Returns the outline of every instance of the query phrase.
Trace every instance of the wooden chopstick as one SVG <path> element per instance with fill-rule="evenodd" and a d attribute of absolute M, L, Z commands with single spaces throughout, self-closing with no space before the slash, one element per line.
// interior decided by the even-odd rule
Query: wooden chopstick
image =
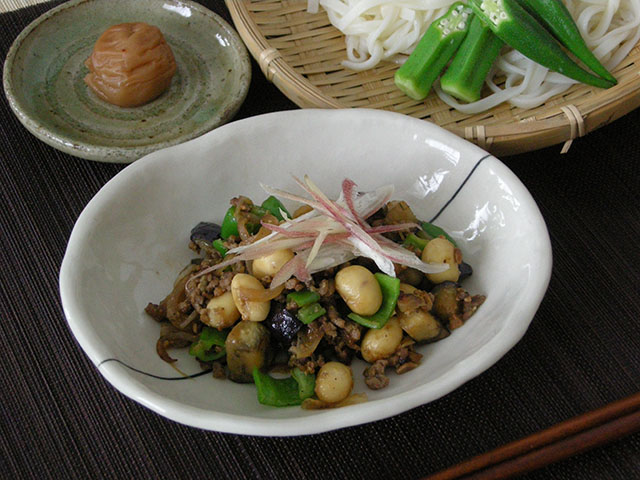
<path fill-rule="evenodd" d="M 640 430 L 640 392 L 631 396 L 563 422 L 529 436 L 475 457 L 425 478 L 424 480 L 449 480 L 463 478 L 467 480 L 498 479 L 507 478 L 534 470 L 636 432 Z"/>

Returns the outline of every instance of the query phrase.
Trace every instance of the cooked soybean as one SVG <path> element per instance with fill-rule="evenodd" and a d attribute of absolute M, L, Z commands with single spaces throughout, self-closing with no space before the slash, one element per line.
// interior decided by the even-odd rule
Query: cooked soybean
<path fill-rule="evenodd" d="M 369 316 L 375 314 L 382 304 L 383 297 L 380 286 L 374 275 L 365 267 L 358 265 L 352 265 L 342 269 L 336 274 L 335 281 L 335 286 L 338 293 L 352 311 L 358 315 Z"/>
<path fill-rule="evenodd" d="M 369 329 L 362 340 L 361 347 L 361 354 L 366 362 L 373 363 L 377 360 L 387 358 L 394 353 L 402 341 L 403 331 L 398 321 L 397 317 L 392 317 L 381 329 Z"/>
<path fill-rule="evenodd" d="M 240 313 L 236 306 L 231 292 L 228 291 L 217 297 L 212 298 L 207 305 L 207 315 L 201 318 L 204 322 L 211 327 L 219 329 L 227 328 L 233 326 L 240 317 Z"/>
<path fill-rule="evenodd" d="M 270 307 L 270 301 L 262 302 L 248 300 L 241 292 L 242 289 L 255 290 L 264 290 L 264 287 L 258 279 L 251 275 L 239 273 L 234 276 L 231 285 L 231 290 L 234 302 L 244 321 L 260 322 L 266 319 L 269 313 Z"/>
<path fill-rule="evenodd" d="M 315 393 L 319 400 L 329 403 L 337 403 L 347 398 L 351 392 L 353 387 L 353 375 L 350 367 L 342 363 L 333 361 L 324 364 L 319 371 L 316 378 L 315 389 Z"/>
<path fill-rule="evenodd" d="M 256 278 L 261 279 L 267 276 L 273 277 L 286 263 L 294 257 L 293 252 L 289 249 L 280 249 L 268 255 L 255 259 L 252 264 L 253 274 Z"/>
<path fill-rule="evenodd" d="M 459 280 L 460 273 L 456 259 L 456 247 L 449 241 L 442 237 L 438 237 L 429 241 L 422 252 L 422 260 L 427 263 L 444 263 L 449 264 L 449 269 L 444 272 L 426 275 L 429 280 L 436 284 L 446 281 L 450 281 L 455 282 Z"/>

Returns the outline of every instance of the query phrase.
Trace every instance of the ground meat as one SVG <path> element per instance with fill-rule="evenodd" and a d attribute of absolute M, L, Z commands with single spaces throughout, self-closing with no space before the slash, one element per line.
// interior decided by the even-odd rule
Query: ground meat
<path fill-rule="evenodd" d="M 355 350 L 348 345 L 346 340 L 347 336 L 344 329 L 340 329 L 324 315 L 318 319 L 325 334 L 324 337 L 325 342 L 330 345 L 334 355 L 343 363 L 350 363 Z"/>
<path fill-rule="evenodd" d="M 227 291 L 230 290 L 232 280 L 236 273 L 232 272 L 223 272 L 221 277 L 220 279 L 219 286 Z"/>
<path fill-rule="evenodd" d="M 324 332 L 324 338 L 330 342 L 338 336 L 338 332 L 335 324 L 328 320 L 327 316 L 323 316 L 317 319 Z"/>
<path fill-rule="evenodd" d="M 373 364 L 366 368 L 363 374 L 365 378 L 365 383 L 370 389 L 374 390 L 378 390 L 386 387 L 389 383 L 389 378 L 384 374 L 388 361 L 385 359 L 380 359 Z"/>
<path fill-rule="evenodd" d="M 475 312 L 482 303 L 486 300 L 486 296 L 482 295 L 477 295 L 471 296 L 465 291 L 466 295 L 462 301 L 462 320 L 465 321 L 469 319 Z"/>
<path fill-rule="evenodd" d="M 325 279 L 327 278 L 321 280 L 319 285 L 316 291 L 322 298 L 326 298 L 330 297 L 334 295 L 336 291 L 335 286 L 335 279 Z"/>
<path fill-rule="evenodd" d="M 403 374 L 418 367 L 420 365 L 417 363 L 412 362 L 408 362 L 396 367 L 396 373 L 399 374 Z"/>
<path fill-rule="evenodd" d="M 397 307 L 401 312 L 406 313 L 421 309 L 426 311 L 430 311 L 433 305 L 434 296 L 430 293 L 422 290 L 416 289 L 411 294 L 401 293 L 397 302 Z"/>
<path fill-rule="evenodd" d="M 298 291 L 304 288 L 304 284 L 297 279 L 296 277 L 292 277 L 285 282 L 285 289 L 288 290 L 294 290 Z M 301 285 L 301 289 L 296 288 L 300 285 Z"/>
<path fill-rule="evenodd" d="M 165 306 L 161 303 L 162 304 L 157 304 L 149 303 L 145 309 L 145 312 L 155 320 L 160 322 L 166 319 L 166 310 Z"/>
<path fill-rule="evenodd" d="M 400 374 L 405 373 L 415 368 L 419 365 L 422 358 L 422 355 L 414 351 L 413 345 L 406 341 L 403 341 L 396 351 L 388 360 L 388 365 L 395 367 L 396 373 Z"/>
<path fill-rule="evenodd" d="M 335 307 L 330 304 L 327 309 L 328 319 L 338 328 L 338 332 L 341 340 L 344 342 L 345 346 L 355 351 L 360 350 L 360 346 L 358 344 L 362 335 L 363 327 L 349 319 L 343 319 Z"/>
<path fill-rule="evenodd" d="M 462 288 L 457 288 L 456 293 L 456 298 L 458 305 L 459 312 L 456 313 L 450 316 L 448 320 L 448 328 L 450 331 L 460 327 L 472 316 L 481 304 L 485 301 L 486 297 L 483 295 L 477 295 L 471 296 L 467 291 Z"/>
<path fill-rule="evenodd" d="M 212 363 L 212 369 L 213 377 L 218 379 L 222 379 L 226 378 L 226 375 L 224 365 L 220 362 L 216 361 Z"/>
<path fill-rule="evenodd" d="M 291 356 L 288 363 L 292 368 L 299 368 L 303 373 L 308 374 L 313 374 L 326 363 L 325 362 L 323 355 L 314 355 L 309 356 L 302 359 L 297 359 L 295 356 Z"/>
<path fill-rule="evenodd" d="M 186 315 L 190 313 L 194 310 L 191 304 L 188 300 L 185 300 L 179 303 L 177 308 L 180 313 Z"/>
<path fill-rule="evenodd" d="M 422 359 L 422 355 L 414 351 L 413 339 L 405 337 L 393 355 L 386 359 L 380 359 L 365 369 L 364 374 L 366 386 L 374 390 L 382 389 L 388 385 L 389 381 L 388 377 L 384 374 L 387 366 L 394 367 L 397 374 L 403 374 L 417 367 Z"/>

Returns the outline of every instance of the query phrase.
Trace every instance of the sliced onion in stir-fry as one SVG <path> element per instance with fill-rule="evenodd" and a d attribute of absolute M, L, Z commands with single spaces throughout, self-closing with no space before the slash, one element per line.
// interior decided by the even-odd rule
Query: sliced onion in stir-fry
<path fill-rule="evenodd" d="M 284 285 L 279 285 L 274 288 L 266 289 L 256 289 L 252 288 L 238 287 L 236 290 L 237 293 L 243 300 L 253 302 L 264 302 L 269 301 L 275 298 L 281 294 L 284 289 Z"/>

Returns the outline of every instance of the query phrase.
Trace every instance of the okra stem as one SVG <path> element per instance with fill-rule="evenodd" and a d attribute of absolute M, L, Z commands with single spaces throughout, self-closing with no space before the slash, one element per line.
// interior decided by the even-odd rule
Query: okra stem
<path fill-rule="evenodd" d="M 423 100 L 428 94 L 433 83 L 440 74 L 461 43 L 467 32 L 472 15 L 471 9 L 460 2 L 453 3 L 447 13 L 432 23 L 427 30 L 412 53 L 403 65 L 396 71 L 394 79 L 396 86 L 408 96 L 415 100 Z"/>
<path fill-rule="evenodd" d="M 442 90 L 459 99 L 466 102 L 473 102 L 480 99 L 481 91 L 488 73 L 503 45 L 502 40 L 495 36 L 489 27 L 483 24 L 479 17 L 474 16 L 467 35 L 460 46 L 446 72 L 442 75 L 440 82 Z"/>
<path fill-rule="evenodd" d="M 553 34 L 558 41 L 595 73 L 599 76 L 617 85 L 617 80 L 600 62 L 586 44 L 576 24 L 567 8 L 561 0 L 518 0 L 523 7 L 527 11 Z"/>
<path fill-rule="evenodd" d="M 495 35 L 530 59 L 541 65 L 582 83 L 602 88 L 607 88 L 614 86 L 612 82 L 596 76 L 582 69 L 565 53 L 550 33 L 546 30 L 515 0 L 469 0 L 474 11 L 491 29 Z"/>

